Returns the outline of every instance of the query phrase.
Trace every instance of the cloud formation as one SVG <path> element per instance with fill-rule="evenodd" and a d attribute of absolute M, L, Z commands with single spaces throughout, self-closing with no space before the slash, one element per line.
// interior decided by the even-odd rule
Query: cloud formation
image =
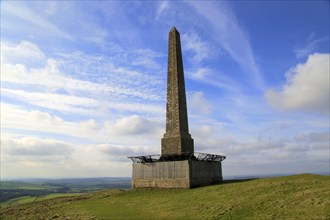
<path fill-rule="evenodd" d="M 6 42 L 8 43 L 2 42 L 1 45 L 1 58 L 5 60 L 5 55 L 6 56 L 8 60 L 19 62 L 23 62 L 27 60 L 25 59 L 30 59 L 30 61 L 34 59 L 39 60 L 43 60 L 45 59 L 45 55 L 36 45 L 29 41 L 23 41 L 18 44 L 14 45 L 10 45 L 10 43 Z"/>
<path fill-rule="evenodd" d="M 191 62 L 194 63 L 199 63 L 205 59 L 209 58 L 210 54 L 210 49 L 206 42 L 202 41 L 202 39 L 195 33 L 186 33 L 184 34 L 183 34 L 181 38 L 182 38 L 183 49 L 187 50 L 188 51 L 192 51 L 193 55 L 191 58 Z"/>
<path fill-rule="evenodd" d="M 286 73 L 286 82 L 281 91 L 268 90 L 265 94 L 266 99 L 270 105 L 280 110 L 299 110 L 320 112 L 329 114 L 329 87 L 330 89 L 329 80 L 329 64 L 330 54 L 322 54 L 316 53 L 308 56 L 307 63 L 299 64 L 291 69 Z"/>
<path fill-rule="evenodd" d="M 262 77 L 255 59 L 255 57 L 248 35 L 245 31 L 243 27 L 240 25 L 236 16 L 229 4 L 226 2 L 203 2 L 191 1 L 187 3 L 192 6 L 201 17 L 201 18 L 206 20 L 208 25 L 204 27 L 212 29 L 212 36 L 214 37 L 214 41 L 218 43 L 240 66 L 242 70 L 246 71 L 247 74 L 251 74 L 254 84 L 259 88 L 264 88 L 264 83 Z"/>
<path fill-rule="evenodd" d="M 73 153 L 73 148 L 70 144 L 60 141 L 53 139 L 42 139 L 35 137 L 29 137 L 15 138 L 10 135 L 2 134 L 1 137 L 1 145 L 2 151 L 5 155 L 18 156 L 46 156 L 50 157 L 59 156 L 68 156 Z"/>
<path fill-rule="evenodd" d="M 151 113 L 156 113 L 163 112 L 158 105 L 161 96 L 165 96 L 159 94 L 161 78 L 141 71 L 134 70 L 134 65 L 145 66 L 149 67 L 153 62 L 156 67 L 154 59 L 163 55 L 149 50 L 136 50 L 131 57 L 132 67 L 123 67 L 119 65 L 108 56 L 92 56 L 81 53 L 68 54 L 62 52 L 56 59 L 45 56 L 38 46 L 28 41 L 24 41 L 15 45 L 11 43 L 2 43 L 3 49 L 1 54 L 2 62 L 1 68 L 2 78 L 2 95 L 40 107 L 68 113 L 76 113 L 84 115 L 95 114 L 101 114 L 108 109 L 117 111 L 121 111 L 125 109 L 134 112 L 148 111 Z M 38 60 L 42 63 L 37 67 L 31 67 L 27 61 L 27 56 L 32 60 Z M 25 58 L 25 62 L 20 62 L 22 61 L 19 57 Z M 143 99 L 143 104 L 138 101 Z M 16 85 L 13 90 L 12 84 Z M 144 57 L 142 60 L 137 57 Z M 125 103 L 121 102 L 125 99 Z"/>
<path fill-rule="evenodd" d="M 155 133 L 159 130 L 160 126 L 160 124 L 156 121 L 155 121 L 141 117 L 137 115 L 134 115 L 126 117 L 116 120 L 112 127 L 110 124 L 110 131 L 116 133 L 114 134 L 123 135 L 137 135 Z"/>
<path fill-rule="evenodd" d="M 316 51 L 317 46 L 321 43 L 327 40 L 327 37 L 315 39 L 313 38 L 313 34 L 311 37 L 303 47 L 298 47 L 294 48 L 294 52 L 296 56 L 298 59 L 303 58 Z"/>
<path fill-rule="evenodd" d="M 311 52 L 328 53 L 328 39 L 319 38 L 328 34 L 328 22 L 319 16 L 328 17 L 327 13 L 319 13 L 309 22 L 320 29 L 305 29 L 306 20 L 299 10 L 282 10 L 283 16 L 271 18 L 269 9 L 257 1 L 253 3 L 253 12 L 240 1 L 204 2 L 192 1 L 174 2 L 168 1 L 150 2 L 112 1 L 94 2 L 90 1 L 50 2 L 22 2 L 5 1 L 1 6 L 1 74 L 1 177 L 126 176 L 131 175 L 131 162 L 126 155 L 156 154 L 160 152 L 160 140 L 165 130 L 167 50 L 168 32 L 174 24 L 181 34 L 187 94 L 190 132 L 195 141 L 195 151 L 223 154 L 229 156 L 223 164 L 225 172 L 235 175 L 263 173 L 278 173 L 289 168 L 294 172 L 316 172 L 329 170 L 329 123 L 328 114 L 318 114 L 328 103 L 321 104 L 320 91 L 328 86 L 326 76 L 321 74 L 322 65 L 315 53 L 307 62 L 294 67 L 286 74 L 287 82 L 283 89 L 269 91 L 264 95 L 266 85 L 275 86 L 283 84 L 283 79 L 275 73 L 281 73 L 282 69 L 294 65 Z M 313 109 L 293 115 L 285 111 L 290 109 Z M 274 111 L 264 100 L 275 106 L 284 112 Z M 308 92 L 293 92 L 303 88 L 307 88 Z M 292 23 L 285 20 L 287 15 L 291 15 Z M 274 1 L 275 8 L 284 7 Z M 308 77 L 307 72 L 313 72 L 313 77 Z M 274 38 L 263 38 L 267 34 Z M 277 37 L 279 32 L 285 34 Z"/>
<path fill-rule="evenodd" d="M 198 91 L 200 92 L 195 92 L 188 97 L 189 106 L 192 110 L 197 112 L 199 113 L 206 114 L 210 114 L 212 111 L 212 106 L 205 98 L 203 92 L 202 92 Z"/>
<path fill-rule="evenodd" d="M 167 1 L 160 1 L 157 8 L 156 15 L 156 19 L 159 19 L 160 17 L 163 13 L 165 11 L 168 9 L 169 9 L 170 5 L 169 7 L 169 2 Z"/>
<path fill-rule="evenodd" d="M 65 32 L 45 19 L 30 10 L 30 8 L 22 4 L 8 3 L 4 2 L 2 5 L 2 9 L 22 19 L 27 22 L 40 27 L 41 28 L 45 30 L 44 33 L 50 32 L 56 34 L 57 36 L 72 40 L 73 38 L 71 35 Z"/>

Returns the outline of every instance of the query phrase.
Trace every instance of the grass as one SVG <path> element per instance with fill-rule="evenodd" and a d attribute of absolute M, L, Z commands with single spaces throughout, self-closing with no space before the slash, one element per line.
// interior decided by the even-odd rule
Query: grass
<path fill-rule="evenodd" d="M 70 197 L 82 195 L 82 193 L 53 193 L 55 194 L 51 194 L 39 196 L 25 196 L 16 198 L 0 203 L 0 207 L 4 208 L 5 207 L 16 205 L 25 204 L 33 202 L 41 201 L 55 198 L 62 197 Z"/>
<path fill-rule="evenodd" d="M 330 181 L 329 176 L 324 176 L 304 174 L 292 176 L 238 181 L 227 181 L 218 185 L 192 189 L 144 190 L 129 191 L 119 190 L 109 190 L 72 197 L 49 199 L 42 201 L 2 208 L 1 213 L 3 219 L 42 219 L 46 218 L 75 219 L 170 219 L 330 219 Z"/>

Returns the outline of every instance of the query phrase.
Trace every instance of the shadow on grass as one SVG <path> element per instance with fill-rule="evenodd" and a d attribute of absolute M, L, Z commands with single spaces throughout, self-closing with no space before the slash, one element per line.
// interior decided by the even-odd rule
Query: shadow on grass
<path fill-rule="evenodd" d="M 217 185 L 232 184 L 238 183 L 251 181 L 253 180 L 260 179 L 258 178 L 251 178 L 247 179 L 239 179 L 225 180 L 221 182 L 215 183 L 208 185 L 201 185 L 192 187 L 192 189 L 197 188 L 206 187 Z"/>
<path fill-rule="evenodd" d="M 225 184 L 230 184 L 243 182 L 247 182 L 249 181 L 259 179 L 257 178 L 250 178 L 248 179 L 239 179 L 225 180 L 224 181 L 220 183 L 220 185 Z"/>

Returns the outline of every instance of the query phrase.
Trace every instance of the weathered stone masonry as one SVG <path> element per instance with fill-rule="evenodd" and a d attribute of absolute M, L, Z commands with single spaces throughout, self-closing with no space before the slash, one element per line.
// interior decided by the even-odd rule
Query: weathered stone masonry
<path fill-rule="evenodd" d="M 189 133 L 185 86 L 183 66 L 181 50 L 180 35 L 174 26 L 169 32 L 168 55 L 167 99 L 166 110 L 166 131 L 161 141 L 161 155 L 132 156 L 133 165 L 132 180 L 132 188 L 188 188 L 209 185 L 222 181 L 222 169 L 221 162 L 226 156 L 198 153 L 194 152 L 194 142 Z"/>
<path fill-rule="evenodd" d="M 167 91 L 166 121 L 166 132 L 163 137 L 161 141 L 161 149 L 162 155 L 172 155 L 186 153 L 194 153 L 194 142 L 189 133 L 188 122 L 185 87 L 183 66 L 182 59 L 180 37 L 179 33 L 174 26 L 169 33 L 168 54 L 168 68 Z"/>

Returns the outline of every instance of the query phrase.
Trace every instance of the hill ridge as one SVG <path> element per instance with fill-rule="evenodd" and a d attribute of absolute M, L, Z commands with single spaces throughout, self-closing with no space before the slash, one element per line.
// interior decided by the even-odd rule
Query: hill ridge
<path fill-rule="evenodd" d="M 279 219 L 330 219 L 330 176 L 325 176 L 310 174 L 300 174 L 298 175 L 256 179 L 234 180 L 228 180 L 221 184 L 198 188 L 190 189 L 144 189 L 129 191 L 114 189 L 85 194 L 80 196 L 52 199 L 4 208 L 1 208 L 1 219 L 110 219 L 194 219 Z"/>

